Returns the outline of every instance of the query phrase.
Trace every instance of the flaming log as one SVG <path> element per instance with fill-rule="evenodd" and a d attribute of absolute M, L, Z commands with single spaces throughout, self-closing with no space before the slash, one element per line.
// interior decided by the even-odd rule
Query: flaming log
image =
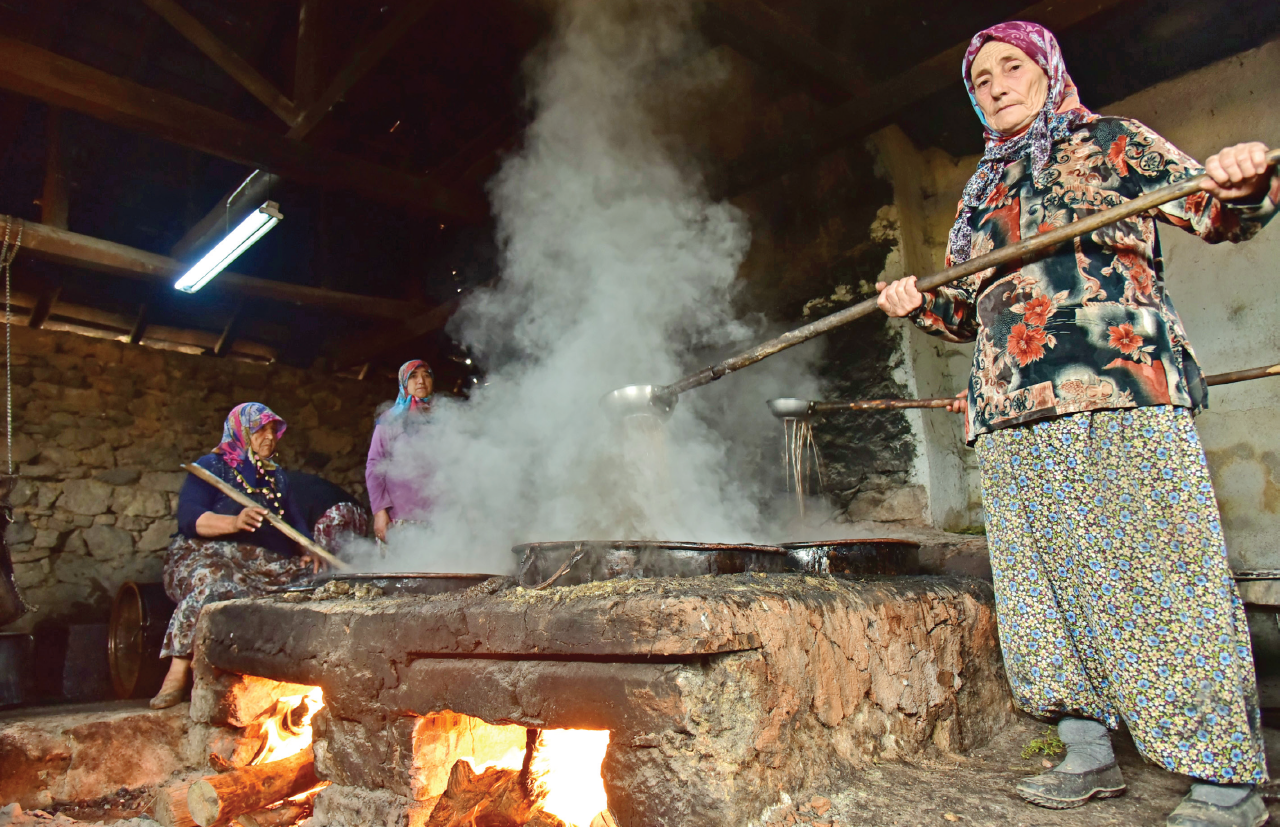
<path fill-rule="evenodd" d="M 308 747 L 295 755 L 281 760 L 246 767 L 219 775 L 205 777 L 190 785 L 187 798 L 187 808 L 196 824 L 206 827 L 249 813 L 263 809 L 269 805 L 308 790 L 320 783 L 315 773 L 313 749 Z"/>
<path fill-rule="evenodd" d="M 304 799 L 295 801 L 285 801 L 279 805 L 238 816 L 233 824 L 243 827 L 291 827 L 303 819 L 311 816 L 313 812 L 315 795 L 313 794 Z"/>
<path fill-rule="evenodd" d="M 477 775 L 467 760 L 458 760 L 453 766 L 446 791 L 439 800 L 426 823 L 426 827 L 470 827 L 474 824 L 486 827 L 518 827 L 523 824 L 532 827 L 566 827 L 563 821 L 542 811 L 529 797 L 520 771 L 491 768 Z"/>

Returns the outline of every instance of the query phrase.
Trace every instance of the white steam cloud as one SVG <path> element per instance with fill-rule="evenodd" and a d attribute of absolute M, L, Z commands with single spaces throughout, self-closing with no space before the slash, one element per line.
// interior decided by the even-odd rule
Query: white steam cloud
<path fill-rule="evenodd" d="M 686 161 L 673 151 L 659 109 L 714 84 L 720 71 L 712 59 L 683 60 L 695 51 L 691 5 L 680 0 L 566 0 L 558 5 L 556 32 L 531 69 L 534 116 L 521 152 L 509 159 L 491 185 L 502 253 L 502 277 L 497 287 L 472 296 L 456 316 L 452 332 L 488 363 L 488 381 L 466 402 L 442 400 L 416 437 L 398 442 L 390 473 L 429 486 L 435 501 L 428 525 L 395 531 L 386 557 L 373 563 L 382 570 L 510 572 L 516 564 L 510 546 L 529 541 L 650 538 L 721 542 L 778 541 L 760 507 L 777 493 L 775 481 L 759 474 L 763 449 L 770 464 L 782 432 L 762 403 L 772 395 L 811 395 L 815 390 L 795 350 L 684 398 L 660 432 L 618 428 L 597 407 L 603 394 L 628 384 L 663 384 L 761 335 L 760 325 L 738 321 L 732 309 L 736 273 L 750 243 L 746 219 L 731 205 L 710 203 Z"/>

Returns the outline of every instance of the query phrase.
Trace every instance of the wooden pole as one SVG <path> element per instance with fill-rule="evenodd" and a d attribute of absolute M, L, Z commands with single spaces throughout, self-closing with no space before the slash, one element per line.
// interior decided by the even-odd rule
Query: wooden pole
<path fill-rule="evenodd" d="M 1155 190 L 1118 206 L 1092 214 L 1066 225 L 966 261 L 918 281 L 917 288 L 920 292 L 928 292 L 963 278 L 1019 259 L 1023 259 L 1114 223 L 1200 191 L 1207 174 L 1201 174 Z M 850 307 L 786 333 L 668 385 L 653 389 L 653 398 L 673 402 L 681 393 L 701 386 L 858 319 L 878 311 L 877 299 L 872 297 Z M 1266 155 L 1269 167 L 1280 161 L 1280 149 L 1273 149 Z"/>
<path fill-rule="evenodd" d="M 1227 384 L 1272 376 L 1280 376 L 1280 364 L 1206 376 L 1206 385 L 1213 386 Z"/>
<path fill-rule="evenodd" d="M 934 408 L 944 408 L 956 401 L 955 397 L 948 398 L 859 400 L 850 402 L 811 402 L 809 408 L 809 413 L 814 415 L 850 411 L 879 411 L 905 409 Z M 1280 364 L 1205 376 L 1206 385 L 1215 386 L 1269 377 L 1280 377 Z"/>
<path fill-rule="evenodd" d="M 327 562 L 336 569 L 344 571 L 351 570 L 349 566 L 306 537 L 290 525 L 283 519 L 264 507 L 268 521 L 285 535 L 311 553 Z M 194 463 L 180 465 L 185 470 L 211 485 L 241 505 L 253 508 L 263 508 L 261 504 L 253 500 L 204 468 Z"/>
<path fill-rule="evenodd" d="M 291 757 L 203 778 L 191 784 L 187 799 L 187 807 L 195 823 L 203 827 L 224 823 L 240 815 L 260 810 L 269 805 L 305 791 L 320 783 L 315 773 L 313 749 L 309 747 Z"/>

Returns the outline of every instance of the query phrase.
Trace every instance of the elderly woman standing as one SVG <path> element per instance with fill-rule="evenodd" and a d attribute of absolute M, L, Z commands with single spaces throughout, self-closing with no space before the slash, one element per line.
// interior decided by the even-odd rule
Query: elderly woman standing
<path fill-rule="evenodd" d="M 296 544 L 264 519 L 269 510 L 310 538 L 309 528 L 292 501 L 284 472 L 272 460 L 278 439 L 284 435 L 286 422 L 261 403 L 251 402 L 234 407 L 226 419 L 221 443 L 196 463 L 261 504 L 257 508 L 244 507 L 197 477 L 189 475 L 180 492 L 177 515 L 179 530 L 167 553 L 163 575 L 166 593 L 178 604 L 170 622 L 160 656 L 173 658 L 161 690 L 150 703 L 153 708 L 171 707 L 181 700 L 189 677 L 194 632 L 201 608 L 211 602 L 261 595 L 270 589 L 292 583 L 318 570 L 323 563 L 298 550 Z"/>
<path fill-rule="evenodd" d="M 374 518 L 374 532 L 378 540 L 385 542 L 387 531 L 394 522 L 423 520 L 429 512 L 432 501 L 422 492 L 428 472 L 416 469 L 412 474 L 394 463 L 396 444 L 413 435 L 425 421 L 431 409 L 434 381 L 430 367 L 423 360 L 410 360 L 400 367 L 398 374 L 399 391 L 395 403 L 379 419 L 375 427 L 366 464 L 366 482 Z"/>
<path fill-rule="evenodd" d="M 1280 178 L 1266 168 L 1266 147 L 1255 142 L 1225 149 L 1208 160 L 1205 191 L 1100 230 L 1034 259 L 981 273 L 926 295 L 916 291 L 914 277 L 879 286 L 881 308 L 945 339 L 977 342 L 968 391 L 953 409 L 967 412 L 967 434 L 979 458 L 1002 647 L 1016 703 L 1034 715 L 1057 718 L 1068 756 L 1055 769 L 1018 784 L 1019 795 L 1040 806 L 1064 808 L 1123 793 L 1124 785 L 1107 732 L 1125 723 L 1140 751 L 1152 761 L 1196 780 L 1168 821 L 1171 827 L 1253 827 L 1268 816 L 1254 785 L 1266 780 L 1255 678 L 1244 611 L 1229 570 L 1213 488 L 1192 416 L 1207 404 L 1206 386 L 1181 322 L 1165 289 L 1155 218 L 1214 242 L 1247 240 L 1273 215 L 1280 200 Z M 1034 23 L 1005 23 L 975 35 L 963 62 L 963 77 L 986 132 L 986 151 L 963 196 L 948 248 L 948 264 L 957 263 L 1204 171 L 1196 162 L 1137 121 L 1095 115 L 1081 106 L 1053 35 Z"/>

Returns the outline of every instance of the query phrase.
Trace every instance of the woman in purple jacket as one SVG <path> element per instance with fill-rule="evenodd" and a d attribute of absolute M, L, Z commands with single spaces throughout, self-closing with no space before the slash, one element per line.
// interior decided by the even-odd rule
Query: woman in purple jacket
<path fill-rule="evenodd" d="M 388 528 L 395 522 L 423 521 L 429 512 L 431 501 L 424 491 L 427 476 L 419 468 L 409 475 L 394 462 L 397 444 L 406 439 L 411 439 L 430 411 L 434 386 L 431 368 L 423 360 L 410 360 L 399 369 L 399 391 L 395 404 L 380 417 L 375 427 L 366 465 L 366 481 L 372 510 L 374 514 L 374 532 L 379 541 L 385 541 Z"/>

